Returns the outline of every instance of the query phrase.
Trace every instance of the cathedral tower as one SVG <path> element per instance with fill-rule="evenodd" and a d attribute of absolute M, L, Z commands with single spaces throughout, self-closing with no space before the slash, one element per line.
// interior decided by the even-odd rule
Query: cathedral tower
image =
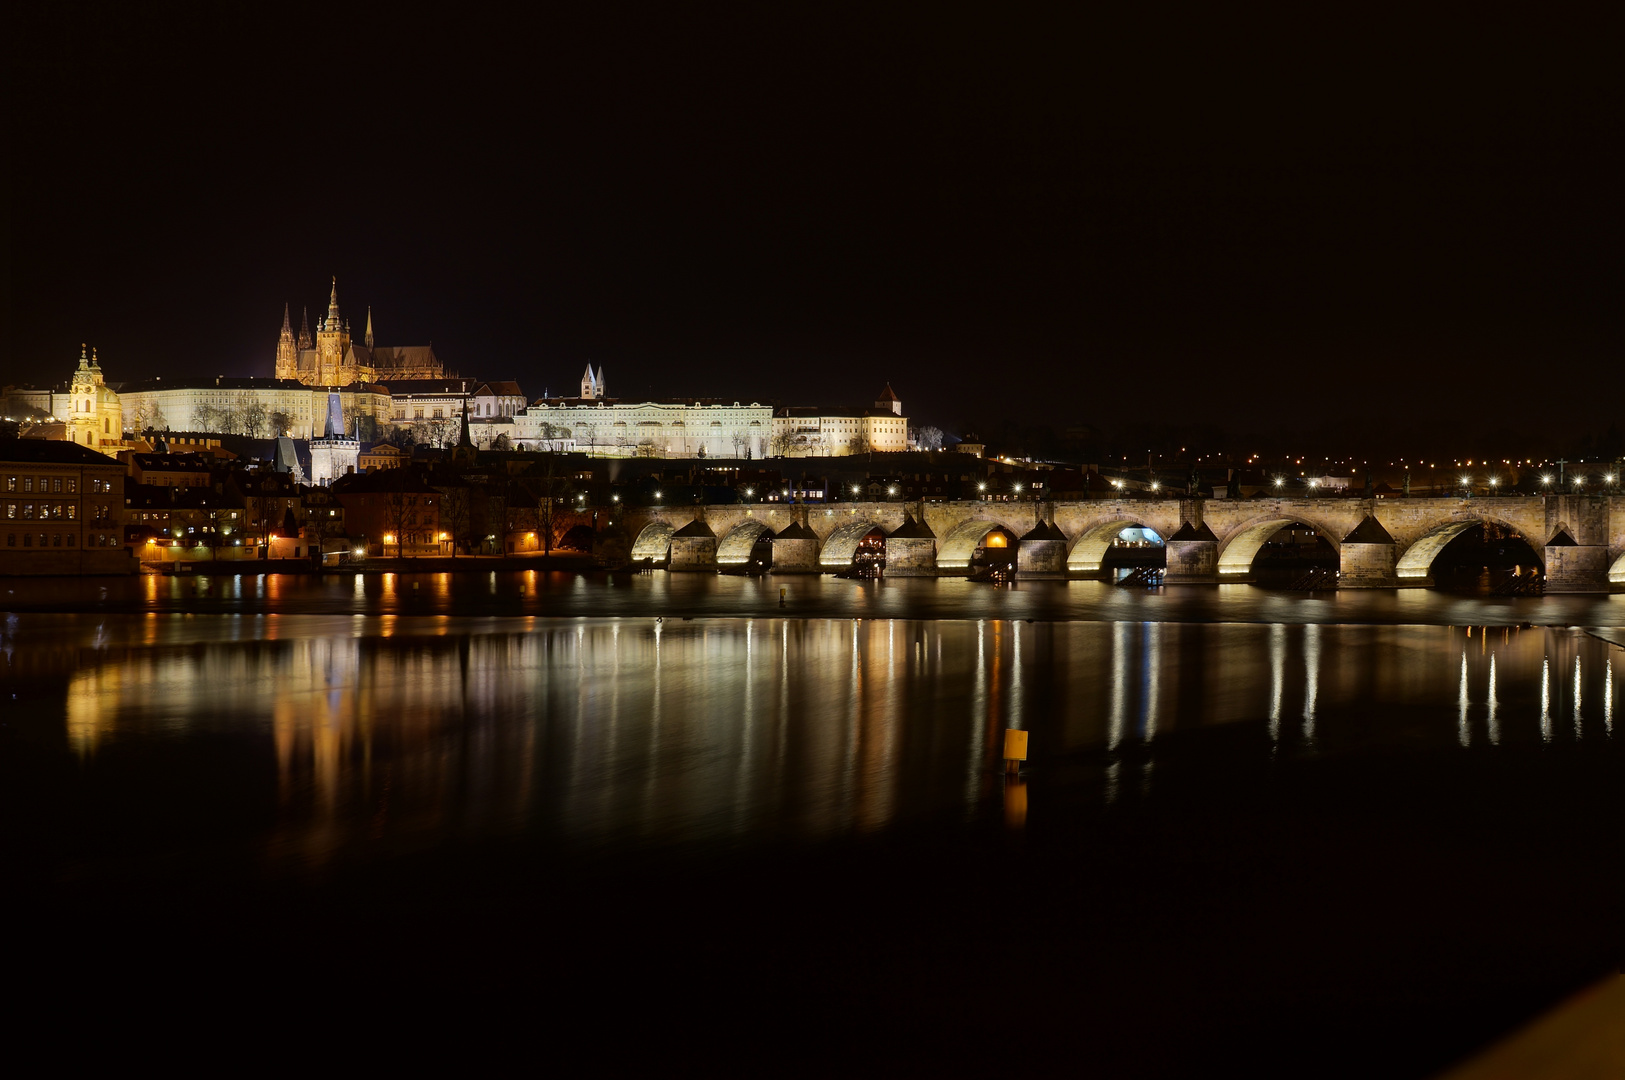
<path fill-rule="evenodd" d="M 340 319 L 335 276 L 333 283 L 327 316 L 319 321 L 317 335 L 317 385 L 341 385 L 351 381 L 341 374 L 341 368 L 350 345 L 350 337 L 347 325 Z"/>
<path fill-rule="evenodd" d="M 275 379 L 297 379 L 298 348 L 291 325 L 288 305 L 285 304 L 284 320 L 280 334 L 276 354 Z"/>
<path fill-rule="evenodd" d="M 374 349 L 375 345 L 370 307 L 368 305 L 366 326 L 364 338 L 364 343 L 368 350 Z"/>

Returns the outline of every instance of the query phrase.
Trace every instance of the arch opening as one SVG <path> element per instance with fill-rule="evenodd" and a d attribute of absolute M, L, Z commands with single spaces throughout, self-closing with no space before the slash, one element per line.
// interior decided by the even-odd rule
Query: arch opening
<path fill-rule="evenodd" d="M 1001 526 L 996 526 L 987 532 L 973 552 L 970 560 L 971 580 L 995 583 L 1003 583 L 1013 580 L 1017 569 L 1020 540 L 1013 532 Z"/>
<path fill-rule="evenodd" d="M 1124 526 L 1111 540 L 1101 560 L 1102 568 L 1110 579 L 1119 579 L 1141 568 L 1167 567 L 1166 539 L 1155 530 L 1143 525 Z"/>
<path fill-rule="evenodd" d="M 1625 587 L 1625 554 L 1622 554 L 1609 570 L 1608 579 L 1611 585 Z"/>
<path fill-rule="evenodd" d="M 978 550 L 984 547 L 986 539 L 996 531 L 1002 536 L 1012 561 L 1019 542 L 1015 534 L 992 520 L 975 519 L 963 522 L 949 531 L 943 540 L 937 555 L 937 565 L 940 570 L 970 570 Z"/>
<path fill-rule="evenodd" d="M 1516 591 L 1521 583 L 1544 574 L 1543 553 L 1513 527 L 1498 521 L 1470 519 L 1450 522 L 1435 528 L 1413 543 L 1401 556 L 1396 565 L 1397 575 L 1402 579 L 1432 578 L 1436 587 L 1453 591 L 1487 594 L 1504 590 Z"/>
<path fill-rule="evenodd" d="M 1142 523 L 1131 519 L 1115 519 L 1090 527 L 1077 539 L 1068 555 L 1067 570 L 1069 574 L 1098 574 L 1108 571 L 1108 556 L 1122 557 L 1124 553 L 1114 551 L 1117 541 L 1133 529 L 1157 536 L 1159 543 L 1164 538 Z M 1159 557 L 1165 560 L 1165 548 L 1158 548 Z"/>
<path fill-rule="evenodd" d="M 1278 517 L 1256 522 L 1241 529 L 1225 545 L 1220 554 L 1218 568 L 1221 581 L 1247 578 L 1262 579 L 1266 584 L 1276 580 L 1300 577 L 1308 571 L 1318 569 L 1338 570 L 1339 564 L 1338 543 L 1309 523 L 1294 518 Z"/>
<path fill-rule="evenodd" d="M 722 569 L 747 567 L 758 558 L 757 548 L 765 542 L 768 549 L 767 564 L 771 566 L 771 541 L 775 534 L 766 524 L 756 521 L 748 521 L 737 525 L 718 542 L 716 558 L 718 566 Z"/>
<path fill-rule="evenodd" d="M 634 564 L 669 564 L 671 539 L 675 529 L 671 525 L 661 522 L 655 522 L 646 526 L 639 534 L 633 545 L 631 557 Z"/>
<path fill-rule="evenodd" d="M 884 566 L 884 531 L 873 521 L 854 521 L 841 525 L 832 531 L 822 547 L 819 557 L 819 568 L 827 572 L 843 572 L 855 568 L 860 548 L 865 552 L 865 562 L 872 562 L 876 541 L 872 534 L 878 533 L 879 565 Z"/>

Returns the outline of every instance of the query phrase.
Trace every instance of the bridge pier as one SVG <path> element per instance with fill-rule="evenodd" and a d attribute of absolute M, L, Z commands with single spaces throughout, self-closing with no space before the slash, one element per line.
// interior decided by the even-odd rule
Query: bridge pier
<path fill-rule="evenodd" d="M 697 519 L 673 533 L 671 539 L 669 570 L 673 572 L 689 571 L 714 573 L 717 569 L 717 537 L 704 520 Z"/>
<path fill-rule="evenodd" d="M 903 525 L 886 538 L 886 577 L 928 577 L 937 575 L 935 534 L 924 521 L 908 516 Z"/>
<path fill-rule="evenodd" d="M 1041 521 L 1032 530 L 1019 538 L 1017 553 L 1017 572 L 1019 578 L 1028 580 L 1065 579 L 1067 575 L 1067 539 L 1064 533 L 1051 523 Z"/>
<path fill-rule="evenodd" d="M 771 572 L 775 574 L 820 573 L 819 558 L 821 544 L 818 537 L 804 522 L 796 521 L 779 531 L 772 541 L 773 562 Z"/>
<path fill-rule="evenodd" d="M 1219 540 L 1205 524 L 1186 522 L 1174 534 L 1165 540 L 1166 566 L 1163 584 L 1217 584 L 1219 580 L 1218 564 L 1219 558 Z"/>
<path fill-rule="evenodd" d="M 1392 535 L 1369 513 L 1357 527 L 1344 537 L 1339 548 L 1340 571 L 1339 588 L 1394 588 L 1400 584 L 1397 572 L 1398 548 Z"/>
<path fill-rule="evenodd" d="M 1579 545 L 1564 532 L 1560 532 L 1544 548 L 1546 575 L 1545 592 L 1550 593 L 1591 594 L 1610 592 L 1608 550 L 1604 545 Z"/>

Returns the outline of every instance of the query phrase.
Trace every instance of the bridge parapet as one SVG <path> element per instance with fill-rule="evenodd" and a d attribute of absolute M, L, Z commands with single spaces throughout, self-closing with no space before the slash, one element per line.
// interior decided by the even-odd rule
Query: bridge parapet
<path fill-rule="evenodd" d="M 1018 566 L 1036 573 L 1059 573 L 1057 551 L 1065 550 L 1064 573 L 1073 577 L 1098 574 L 1111 541 L 1126 526 L 1144 526 L 1172 540 L 1185 525 L 1212 533 L 1184 538 L 1169 550 L 1172 581 L 1248 580 L 1257 550 L 1282 527 L 1295 524 L 1313 528 L 1339 551 L 1346 585 L 1382 587 L 1432 584 L 1431 563 L 1449 542 L 1474 525 L 1492 522 L 1522 535 L 1545 559 L 1550 591 L 1625 591 L 1625 496 L 1556 495 L 1477 498 L 1314 498 L 1233 500 L 1127 499 L 1008 503 L 973 501 L 810 504 L 745 504 L 627 509 L 624 520 L 645 559 L 658 547 L 661 561 L 670 547 L 661 543 L 698 519 L 710 530 L 714 564 L 716 543 L 743 548 L 743 532 L 729 545 L 726 539 L 743 525 L 777 534 L 793 524 L 806 531 L 794 537 L 802 548 L 816 541 L 818 569 L 828 572 L 849 565 L 857 541 L 877 527 L 890 538 L 912 519 L 928 534 L 898 537 L 898 569 L 916 573 L 966 573 L 973 548 L 996 526 L 1033 543 L 1025 557 L 1018 548 Z M 683 558 L 697 567 L 706 566 L 704 537 L 695 537 Z"/>

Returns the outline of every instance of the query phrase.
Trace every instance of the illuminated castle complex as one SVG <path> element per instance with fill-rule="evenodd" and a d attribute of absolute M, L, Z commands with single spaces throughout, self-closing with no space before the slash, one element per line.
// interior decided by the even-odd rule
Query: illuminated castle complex
<path fill-rule="evenodd" d="M 275 377 L 315 386 L 346 386 L 359 383 L 384 383 L 403 380 L 442 378 L 443 367 L 430 346 L 379 347 L 375 345 L 370 307 L 362 345 L 352 341 L 348 322 L 340 317 L 335 277 L 333 282 L 327 315 L 319 320 L 314 340 L 309 330 L 307 312 L 297 336 L 292 329 L 289 310 L 285 304 L 284 320 L 276 350 Z"/>

